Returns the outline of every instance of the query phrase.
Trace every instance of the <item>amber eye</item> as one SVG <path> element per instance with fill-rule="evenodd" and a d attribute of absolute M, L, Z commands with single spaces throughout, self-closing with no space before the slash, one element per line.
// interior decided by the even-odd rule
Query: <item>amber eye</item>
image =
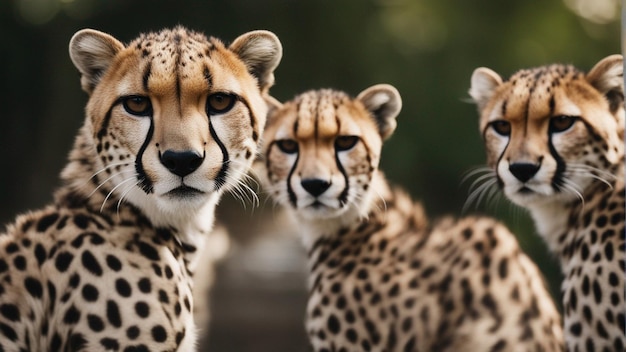
<path fill-rule="evenodd" d="M 297 152 L 298 152 L 298 144 L 295 140 L 289 139 L 285 139 L 281 140 L 278 140 L 275 142 L 279 149 L 283 152 L 287 154 L 293 154 Z"/>
<path fill-rule="evenodd" d="M 209 112 L 215 114 L 224 113 L 230 110 L 233 106 L 236 100 L 234 95 L 230 94 L 222 93 L 216 93 L 209 96 L 207 100 L 207 108 Z"/>
<path fill-rule="evenodd" d="M 571 127 L 572 127 L 578 118 L 573 116 L 559 115 L 561 116 L 556 116 L 551 118 L 549 127 L 550 133 L 556 133 L 565 131 Z"/>
<path fill-rule="evenodd" d="M 503 136 L 509 136 L 511 132 L 511 126 L 509 122 L 504 120 L 497 120 L 492 122 L 491 122 L 490 126 L 492 127 L 495 132 Z"/>
<path fill-rule="evenodd" d="M 335 140 L 335 149 L 338 151 L 345 151 L 350 149 L 355 146 L 358 141 L 359 141 L 359 137 L 357 136 L 338 136 Z"/>
<path fill-rule="evenodd" d="M 130 114 L 137 116 L 149 116 L 152 112 L 152 107 L 149 98 L 141 96 L 130 96 L 122 99 L 122 104 L 125 110 Z"/>

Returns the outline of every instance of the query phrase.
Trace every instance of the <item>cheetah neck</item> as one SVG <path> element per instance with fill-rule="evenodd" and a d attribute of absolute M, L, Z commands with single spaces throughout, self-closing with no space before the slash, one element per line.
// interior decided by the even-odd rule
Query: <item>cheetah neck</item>
<path fill-rule="evenodd" d="M 562 261 L 568 261 L 565 255 L 585 233 L 585 216 L 595 211 L 601 201 L 611 195 L 624 189 L 624 163 L 616 165 L 612 173 L 616 178 L 606 182 L 596 180 L 588 186 L 583 194 L 584 203 L 579 200 L 567 202 L 556 200 L 536 204 L 529 209 L 537 230 L 546 242 L 550 250 L 559 256 Z M 568 263 L 562 262 L 562 268 L 566 267 Z"/>

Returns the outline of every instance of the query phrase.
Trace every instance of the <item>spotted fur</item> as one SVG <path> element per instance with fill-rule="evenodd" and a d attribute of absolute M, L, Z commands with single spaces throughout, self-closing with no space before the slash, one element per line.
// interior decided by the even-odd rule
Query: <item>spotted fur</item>
<path fill-rule="evenodd" d="M 192 315 L 192 275 L 213 223 L 214 207 L 223 193 L 235 187 L 249 167 L 265 122 L 267 107 L 262 99 L 273 82 L 273 72 L 281 57 L 280 43 L 272 33 L 261 31 L 246 33 L 226 47 L 221 41 L 180 27 L 141 35 L 126 46 L 108 34 L 92 30 L 76 32 L 70 43 L 70 57 L 81 74 L 82 87 L 89 95 L 84 125 L 79 132 L 67 166 L 62 173 L 63 186 L 56 192 L 53 204 L 19 217 L 0 238 L 0 351 L 195 351 L 196 331 Z"/>
<path fill-rule="evenodd" d="M 492 219 L 477 217 L 458 219 L 446 218 L 430 223 L 421 206 L 400 189 L 389 187 L 378 167 L 383 140 L 393 133 L 402 101 L 396 89 L 388 85 L 378 85 L 367 89 L 354 98 L 342 92 L 331 90 L 309 91 L 269 113 L 262 154 L 265 158 L 257 170 L 267 191 L 276 201 L 287 209 L 296 223 L 308 254 L 309 278 L 309 296 L 306 314 L 306 329 L 314 351 L 563 351 L 563 339 L 559 314 L 542 280 L 539 270 L 520 249 L 514 237 L 503 225 Z"/>
<path fill-rule="evenodd" d="M 613 55 L 602 60 L 586 74 L 571 66 L 553 65 L 519 71 L 506 81 L 490 69 L 480 68 L 473 73 L 470 93 L 478 105 L 480 116 L 480 127 L 484 138 L 493 184 L 499 184 L 509 199 L 530 211 L 538 231 L 558 258 L 563 272 L 562 295 L 567 346 L 569 351 L 624 351 L 626 347 L 625 320 L 625 280 L 624 225 L 625 221 L 624 198 L 624 125 L 623 60 L 621 55 Z"/>

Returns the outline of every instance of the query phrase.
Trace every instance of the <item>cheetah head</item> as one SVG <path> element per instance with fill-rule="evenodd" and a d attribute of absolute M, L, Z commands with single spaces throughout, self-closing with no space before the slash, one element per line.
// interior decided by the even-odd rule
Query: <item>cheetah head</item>
<path fill-rule="evenodd" d="M 527 206 L 543 202 L 569 202 L 583 198 L 584 191 L 590 184 L 599 180 L 610 182 L 612 175 L 611 168 L 622 162 L 624 153 L 623 60 L 621 55 L 612 55 L 598 62 L 586 75 L 571 66 L 553 65 L 520 71 L 505 81 L 495 72 L 486 68 L 477 68 L 472 75 L 470 95 L 477 104 L 480 116 L 480 128 L 486 148 L 488 165 L 495 173 L 496 178 L 492 182 L 500 185 L 508 198 L 518 205 Z"/>
<path fill-rule="evenodd" d="M 88 146 L 86 159 L 93 159 L 92 182 L 104 196 L 130 202 L 155 218 L 188 213 L 210 202 L 215 203 L 223 192 L 236 188 L 251 164 L 266 120 L 267 106 L 264 99 L 274 80 L 273 72 L 279 63 L 282 53 L 281 44 L 275 35 L 266 31 L 254 31 L 241 35 L 227 47 L 219 40 L 179 27 L 141 35 L 127 46 L 108 34 L 89 29 L 78 31 L 71 40 L 69 49 L 71 59 L 81 75 L 81 86 L 89 95 L 83 132 Z M 66 179 L 72 173 L 71 169 L 65 172 Z"/>
<path fill-rule="evenodd" d="M 369 88 L 353 98 L 342 92 L 327 89 L 306 92 L 270 112 L 261 154 L 265 158 L 262 168 L 257 172 L 269 194 L 280 204 L 295 211 L 298 216 L 310 220 L 334 218 L 342 216 L 350 209 L 360 211 L 366 207 L 372 193 L 370 188 L 372 179 L 377 169 L 383 140 L 390 136 L 396 127 L 396 118 L 401 108 L 401 97 L 393 86 L 380 84 Z"/>

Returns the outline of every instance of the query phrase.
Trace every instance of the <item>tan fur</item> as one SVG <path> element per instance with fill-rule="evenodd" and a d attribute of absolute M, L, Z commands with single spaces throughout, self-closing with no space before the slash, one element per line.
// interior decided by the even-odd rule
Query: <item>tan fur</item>
<path fill-rule="evenodd" d="M 625 296 L 624 271 L 624 119 L 623 60 L 622 55 L 611 55 L 601 60 L 586 74 L 571 66 L 552 65 L 519 71 L 505 81 L 498 74 L 487 68 L 477 68 L 472 76 L 470 94 L 478 106 L 480 117 L 479 125 L 484 137 L 488 164 L 505 194 L 511 201 L 528 209 L 533 217 L 538 231 L 559 259 L 564 277 L 562 284 L 565 328 L 568 351 L 617 351 L 626 349 L 626 336 L 624 328 Z M 557 126 L 564 120 L 568 121 L 562 128 Z M 509 126 L 508 131 L 497 126 Z"/>
<path fill-rule="evenodd" d="M 306 311 L 306 329 L 314 351 L 563 351 L 563 338 L 559 315 L 536 266 L 522 253 L 514 236 L 504 226 L 493 219 L 478 217 L 429 221 L 422 207 L 400 189 L 390 187 L 378 167 L 383 140 L 389 137 L 396 126 L 396 119 L 401 107 L 401 98 L 396 89 L 387 85 L 377 85 L 367 89 L 355 98 L 336 90 L 321 90 L 305 92 L 270 113 L 262 147 L 263 161 L 256 164 L 263 186 L 276 202 L 285 207 L 296 224 L 308 255 L 309 265 L 309 298 Z"/>
<path fill-rule="evenodd" d="M 85 120 L 61 177 L 64 185 L 55 193 L 54 204 L 18 217 L 0 240 L 0 351 L 195 351 L 196 333 L 193 314 L 193 273 L 202 275 L 207 256 L 203 251 L 210 240 L 215 207 L 223 193 L 235 189 L 252 162 L 265 122 L 267 107 L 264 100 L 273 81 L 273 72 L 281 57 L 280 42 L 271 32 L 257 31 L 241 35 L 229 48 L 219 40 L 179 27 L 141 35 L 127 45 L 107 34 L 89 29 L 76 32 L 70 43 L 70 57 L 81 74 L 81 85 L 89 95 Z M 209 102 L 216 97 L 233 98 L 232 104 L 218 111 Z M 199 319 L 208 324 L 205 316 Z"/>

